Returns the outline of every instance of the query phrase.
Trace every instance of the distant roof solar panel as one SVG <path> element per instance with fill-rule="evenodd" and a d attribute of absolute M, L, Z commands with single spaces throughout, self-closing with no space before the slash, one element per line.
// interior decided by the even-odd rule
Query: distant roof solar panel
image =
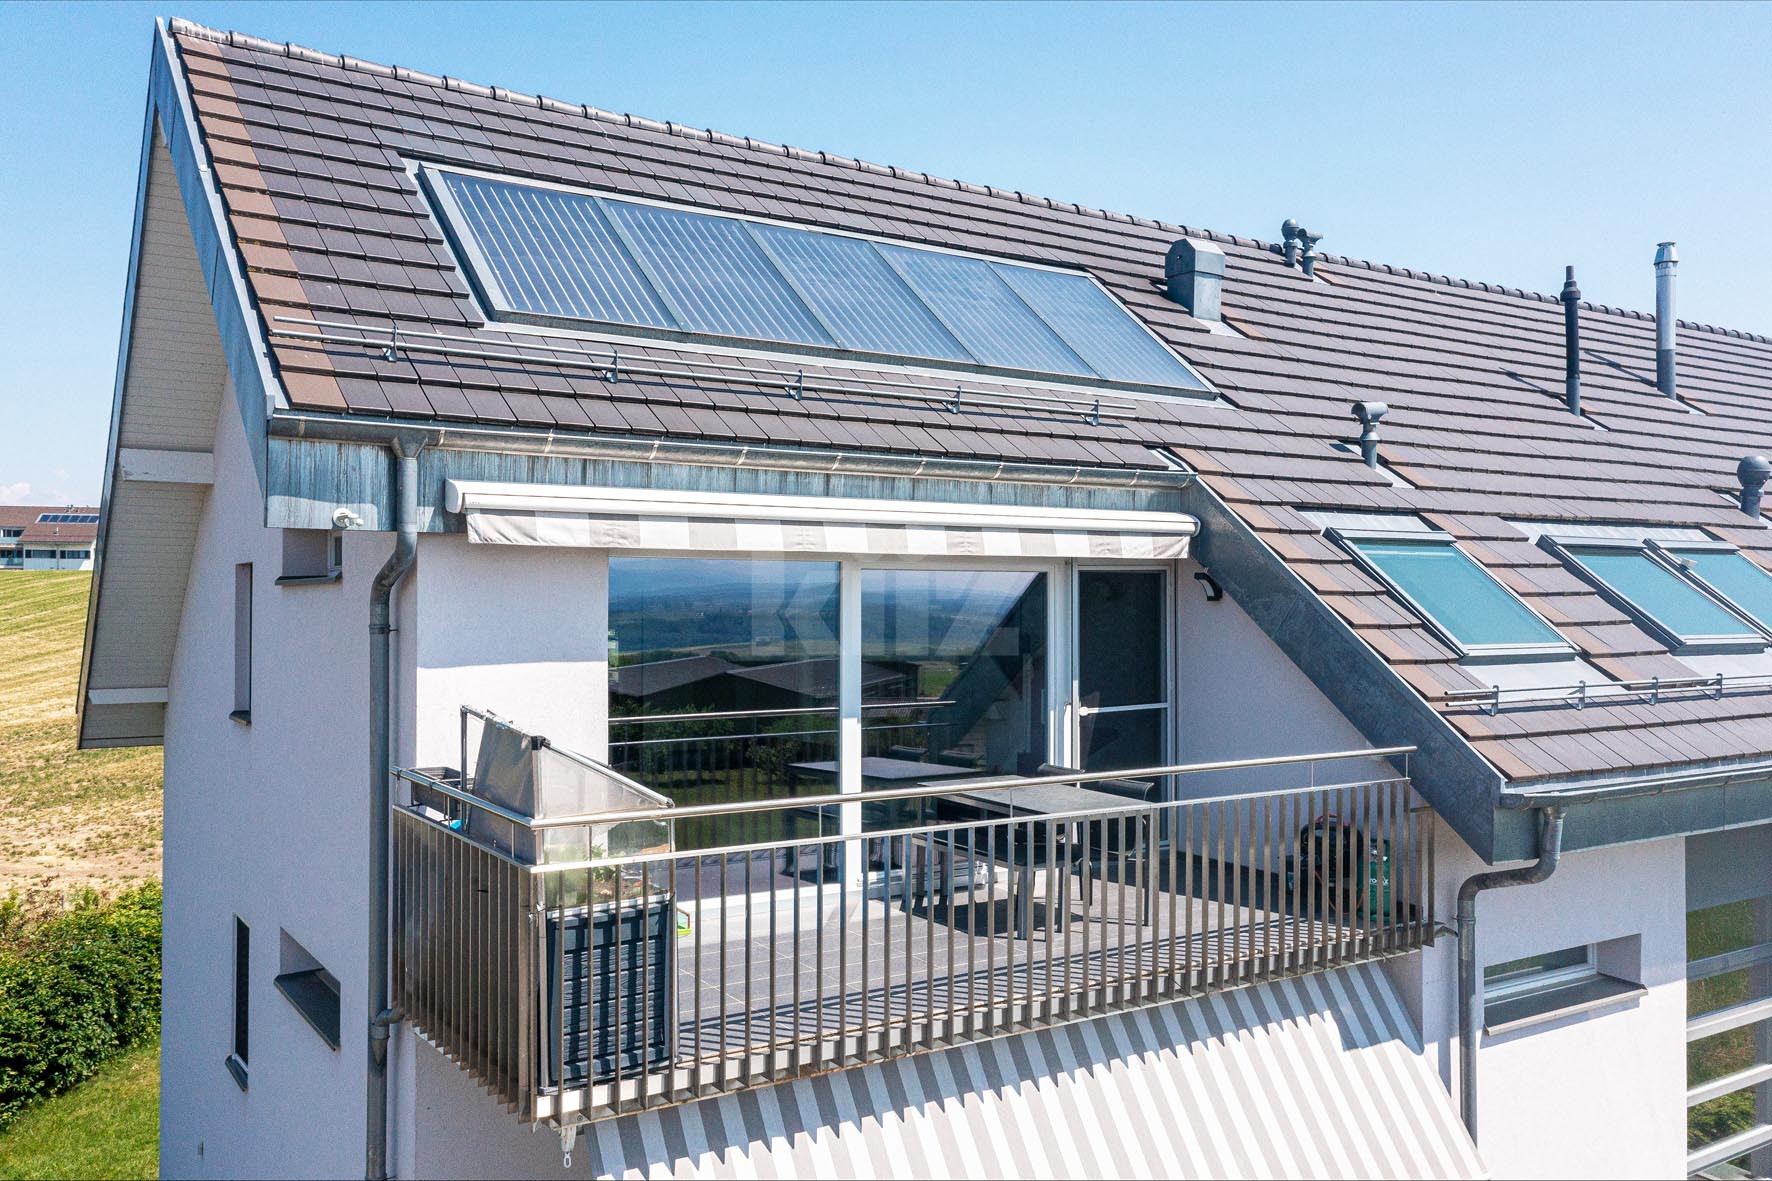
<path fill-rule="evenodd" d="M 585 322 L 679 339 L 715 338 L 867 360 L 922 361 L 975 370 L 1196 393 L 1209 392 L 1205 382 L 1086 274 L 682 208 L 427 167 L 422 174 L 488 305 L 500 317 Z"/>
<path fill-rule="evenodd" d="M 37 519 L 37 523 L 49 523 L 56 524 L 65 523 L 96 524 L 99 519 L 98 514 L 64 513 L 42 513 Z"/>

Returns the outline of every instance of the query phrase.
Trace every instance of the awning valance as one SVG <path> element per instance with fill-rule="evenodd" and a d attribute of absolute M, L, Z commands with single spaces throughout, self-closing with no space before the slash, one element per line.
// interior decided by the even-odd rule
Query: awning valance
<path fill-rule="evenodd" d="M 465 517 L 469 540 L 479 543 L 730 553 L 804 553 L 1112 559 L 1171 559 L 1185 557 L 1199 521 L 1181 513 L 968 504 L 960 503 L 561 486 L 449 480 L 446 485 L 446 508 Z"/>

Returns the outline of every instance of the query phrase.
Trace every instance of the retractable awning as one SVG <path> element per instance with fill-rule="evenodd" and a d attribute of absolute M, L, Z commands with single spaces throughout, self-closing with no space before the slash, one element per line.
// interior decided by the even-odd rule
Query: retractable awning
<path fill-rule="evenodd" d="M 669 491 L 448 480 L 445 507 L 464 516 L 469 540 L 480 543 L 730 553 L 776 552 L 890 555 L 1040 557 L 1112 559 L 1169 559 L 1185 557 L 1199 521 L 1181 513 L 990 505 L 941 502 Z"/>
<path fill-rule="evenodd" d="M 596 1123 L 586 1130 L 595 1176 L 802 1177 L 1324 1177 L 1469 1178 L 1487 1175 L 1446 1091 L 1425 1057 L 1401 1002 L 1380 967 L 1369 963 L 855 1068 Z"/>

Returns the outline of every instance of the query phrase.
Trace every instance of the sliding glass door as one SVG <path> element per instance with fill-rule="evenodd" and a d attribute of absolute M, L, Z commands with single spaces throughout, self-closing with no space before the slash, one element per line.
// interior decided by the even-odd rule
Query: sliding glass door
<path fill-rule="evenodd" d="M 1165 569 L 1085 569 L 1078 572 L 1076 586 L 1077 762 L 1084 770 L 1109 770 L 1162 765 L 1170 760 L 1171 711 L 1168 612 L 1168 575 Z"/>
<path fill-rule="evenodd" d="M 617 556 L 609 562 L 609 685 L 610 765 L 686 806 L 829 792 L 836 782 L 839 685 L 838 564 L 834 561 L 644 558 Z M 679 824 L 678 848 L 774 839 L 817 830 L 817 818 L 782 811 Z"/>

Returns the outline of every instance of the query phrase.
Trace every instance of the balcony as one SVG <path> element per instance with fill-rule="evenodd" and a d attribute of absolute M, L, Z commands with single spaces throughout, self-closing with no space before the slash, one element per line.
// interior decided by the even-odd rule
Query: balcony
<path fill-rule="evenodd" d="M 610 805 L 537 819 L 494 800 L 475 778 L 490 775 L 484 744 L 474 777 L 449 768 L 400 771 L 414 802 L 394 807 L 394 1001 L 414 1027 L 523 1119 L 566 1129 L 608 1116 L 1412 950 L 1432 941 L 1432 817 L 1404 776 L 1339 778 L 1333 772 L 1407 757 L 1401 748 L 1090 773 L 1055 769 L 1020 777 L 955 777 L 891 788 L 677 805 L 606 766 L 560 752 Z M 1295 775 L 1295 787 L 1189 798 L 1189 783 L 1254 775 Z M 718 752 L 687 754 L 681 742 L 669 747 L 669 765 L 722 766 Z"/>

